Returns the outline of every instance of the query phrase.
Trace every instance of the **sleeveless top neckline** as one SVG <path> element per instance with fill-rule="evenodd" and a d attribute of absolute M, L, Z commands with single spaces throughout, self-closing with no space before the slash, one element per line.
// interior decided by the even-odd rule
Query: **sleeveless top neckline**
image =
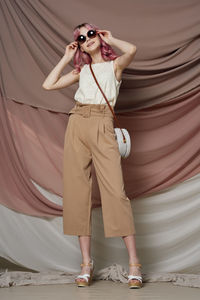
<path fill-rule="evenodd" d="M 111 62 L 109 61 L 111 60 L 107 61 L 96 63 L 90 64 L 93 65 L 94 65 L 106 63 Z"/>
<path fill-rule="evenodd" d="M 108 60 L 110 61 L 106 61 L 92 64 L 91 63 L 92 67 L 94 65 L 100 65 L 106 63 L 110 63 L 114 64 L 114 60 Z M 121 84 L 122 80 L 118 81 L 115 75 L 115 72 L 114 75 L 115 79 L 117 83 L 117 84 Z M 83 64 L 85 65 L 83 67 L 86 65 L 89 67 L 89 64 Z M 113 68 L 114 70 L 114 66 L 113 64 Z"/>

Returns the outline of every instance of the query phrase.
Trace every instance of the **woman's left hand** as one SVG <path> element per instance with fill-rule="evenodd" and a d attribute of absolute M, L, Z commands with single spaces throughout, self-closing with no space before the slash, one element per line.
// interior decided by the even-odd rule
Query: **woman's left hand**
<path fill-rule="evenodd" d="M 111 44 L 111 39 L 113 38 L 111 32 L 107 30 L 97 30 L 97 34 L 99 34 L 99 35 L 102 39 L 103 40 L 108 44 Z"/>

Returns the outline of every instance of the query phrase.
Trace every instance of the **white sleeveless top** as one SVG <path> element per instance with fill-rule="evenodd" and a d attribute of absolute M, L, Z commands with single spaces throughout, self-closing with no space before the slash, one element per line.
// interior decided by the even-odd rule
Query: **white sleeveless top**
<path fill-rule="evenodd" d="M 110 105 L 115 106 L 117 98 L 119 93 L 119 89 L 122 82 L 122 80 L 118 81 L 115 76 L 114 69 L 114 60 L 106 61 L 102 63 L 96 63 L 91 65 L 94 73 L 98 82 L 106 97 Z M 74 96 L 75 100 L 85 104 L 107 104 L 107 103 L 102 93 L 97 85 L 95 80 L 90 70 L 89 64 L 85 64 L 82 68 L 80 72 L 79 87 L 76 92 Z"/>

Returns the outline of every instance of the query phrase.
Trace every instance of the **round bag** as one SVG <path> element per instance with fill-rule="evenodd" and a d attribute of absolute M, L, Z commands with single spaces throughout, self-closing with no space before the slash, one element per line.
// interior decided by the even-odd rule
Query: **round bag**
<path fill-rule="evenodd" d="M 120 153 L 123 158 L 127 158 L 129 156 L 131 148 L 131 141 L 129 133 L 126 128 L 119 129 L 121 128 L 114 128 L 117 139 L 119 150 Z M 126 142 L 124 142 L 123 137 L 121 130 L 122 130 L 126 140 Z"/>

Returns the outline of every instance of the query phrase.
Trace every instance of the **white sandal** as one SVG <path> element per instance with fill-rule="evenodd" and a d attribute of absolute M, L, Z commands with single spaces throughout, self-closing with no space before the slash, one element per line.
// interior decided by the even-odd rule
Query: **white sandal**
<path fill-rule="evenodd" d="M 128 275 L 128 284 L 129 288 L 141 288 L 142 286 L 142 276 L 132 275 Z M 136 266 L 141 267 L 141 264 L 133 263 L 129 263 L 129 266 Z"/>
<path fill-rule="evenodd" d="M 94 269 L 94 262 L 92 258 L 91 261 L 91 262 L 86 263 L 82 263 L 80 264 L 81 268 L 83 266 L 89 266 L 91 267 L 89 275 L 88 273 L 84 273 L 86 274 L 76 276 L 75 281 L 76 282 L 78 287 L 87 286 L 89 286 L 90 285 L 92 281 L 92 277 Z M 82 278 L 84 279 L 84 281 L 80 280 L 77 279 Z"/>

